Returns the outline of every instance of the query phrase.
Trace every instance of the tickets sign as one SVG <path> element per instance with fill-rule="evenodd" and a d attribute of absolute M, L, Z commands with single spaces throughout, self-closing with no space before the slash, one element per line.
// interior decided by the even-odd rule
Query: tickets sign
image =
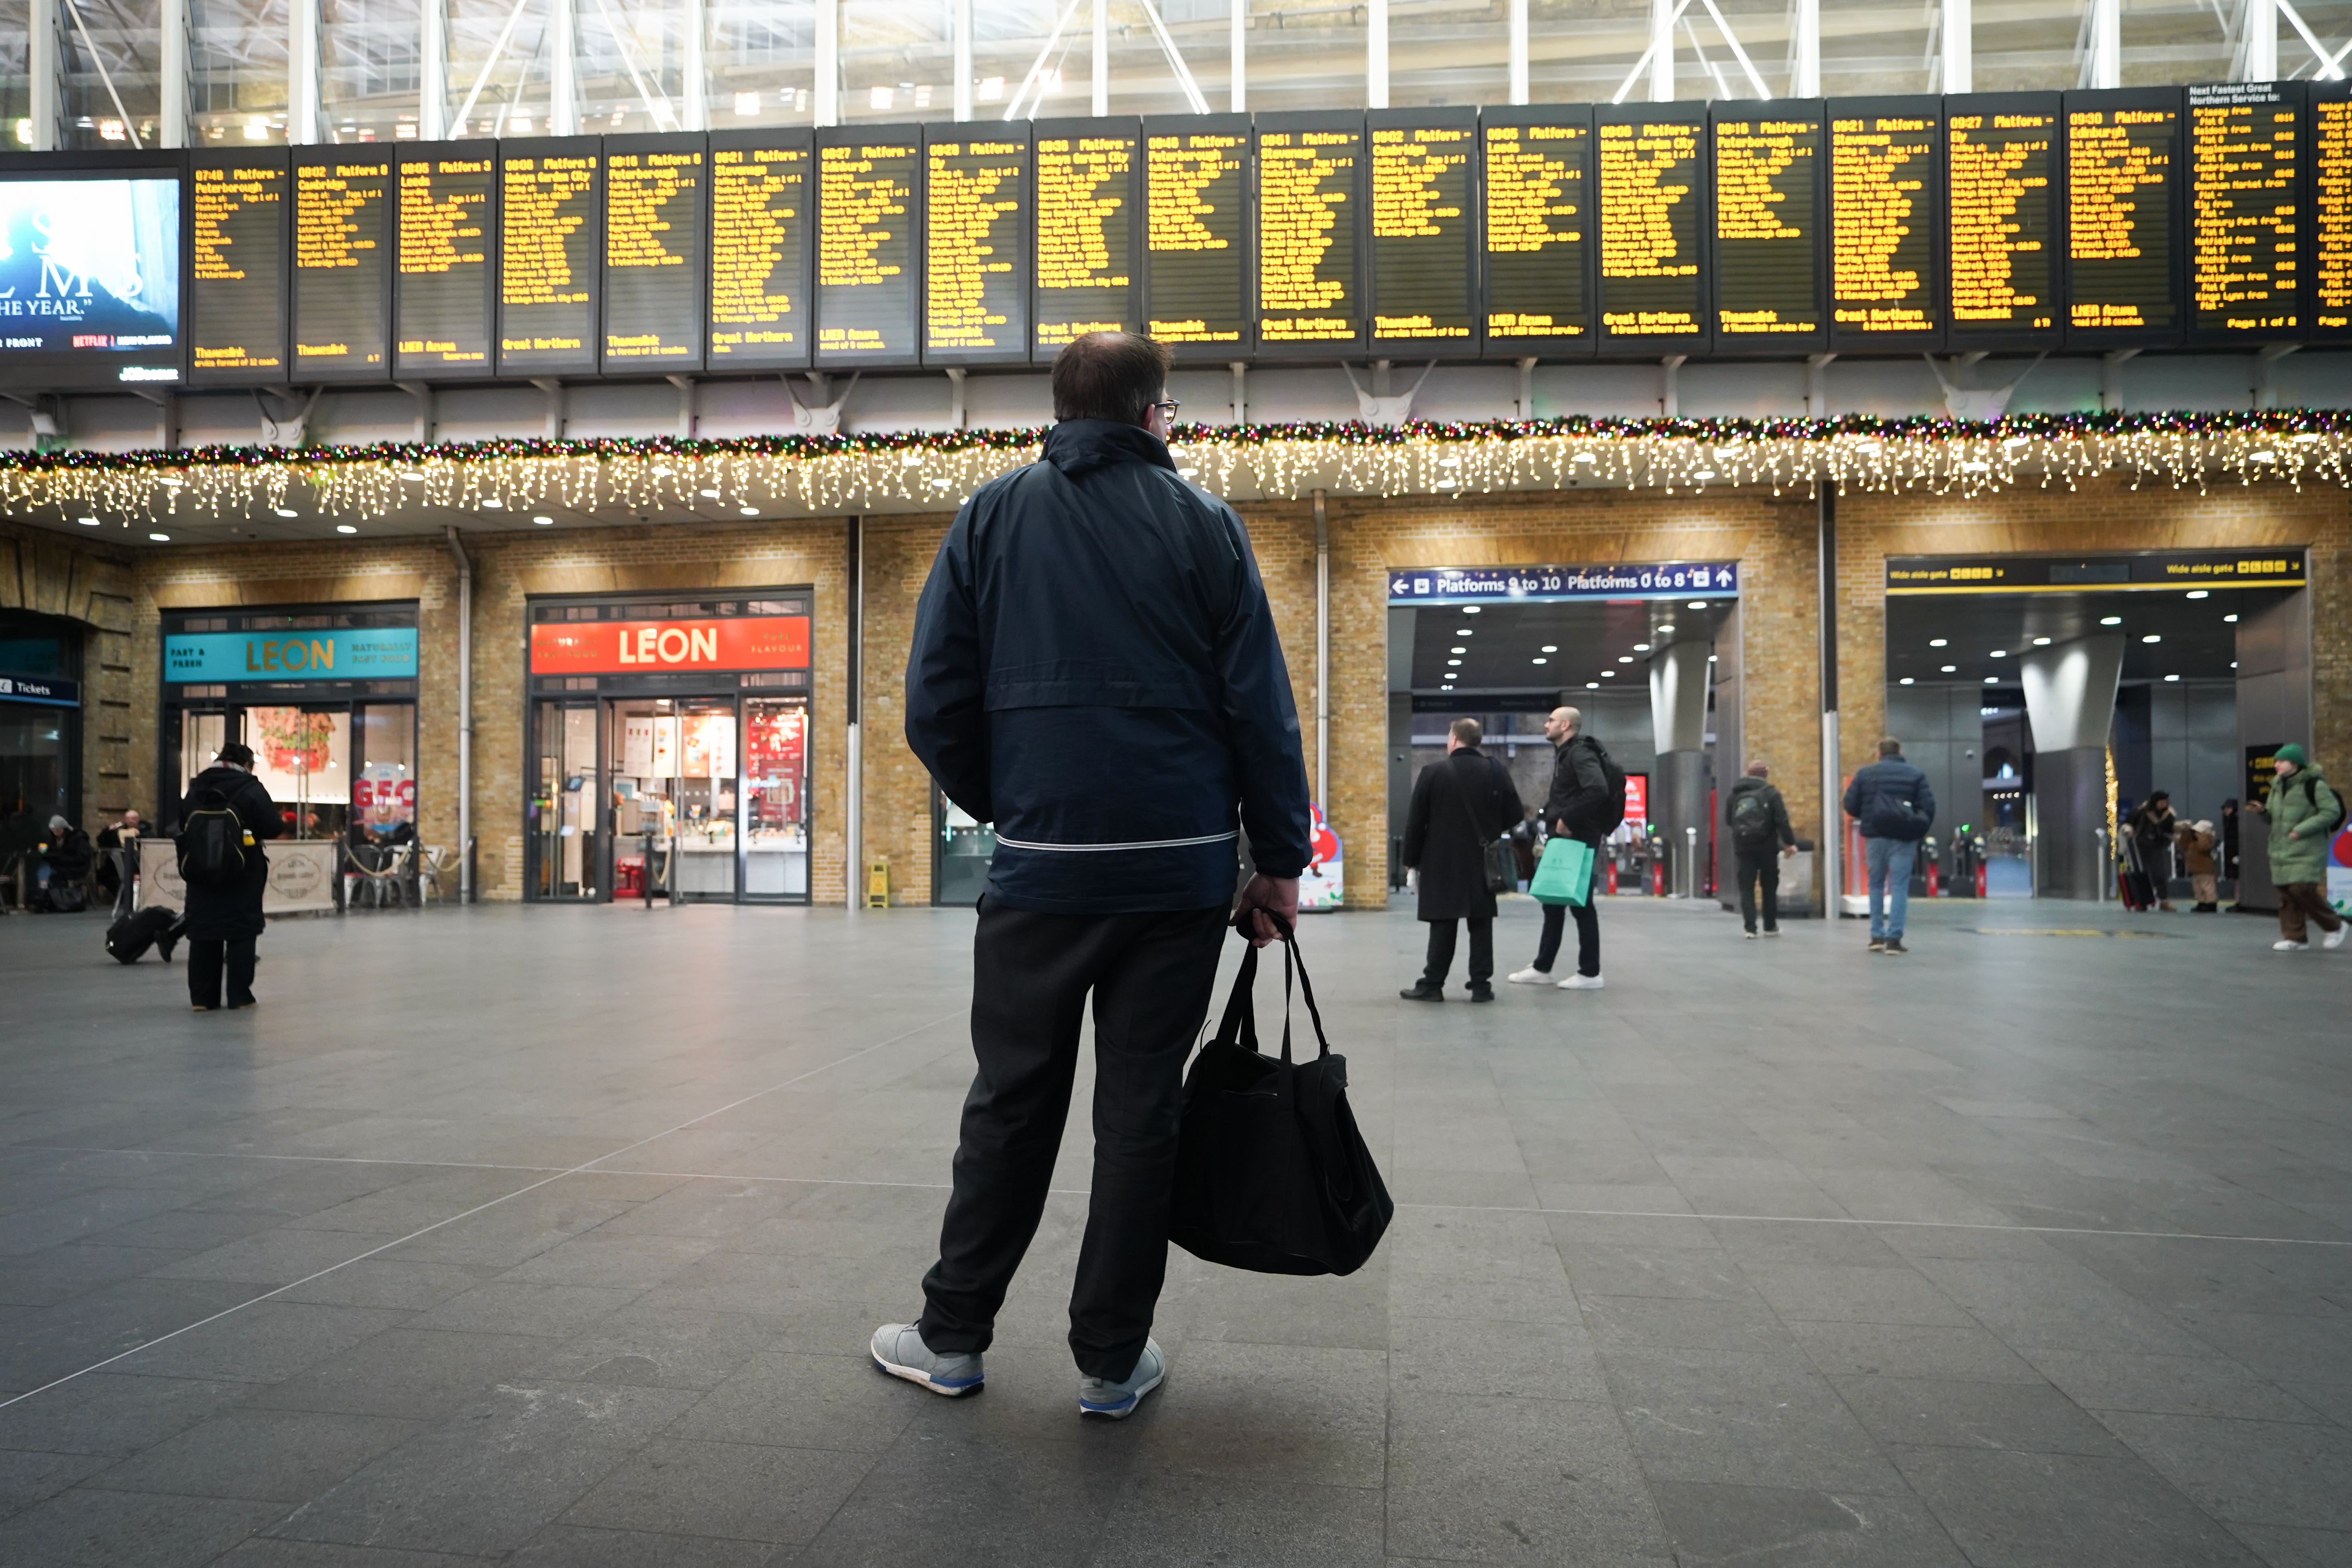
<path fill-rule="evenodd" d="M 805 616 L 743 616 L 729 617 L 538 624 L 531 627 L 530 658 L 532 674 L 623 674 L 686 671 L 799 670 L 810 667 L 810 618 Z"/>

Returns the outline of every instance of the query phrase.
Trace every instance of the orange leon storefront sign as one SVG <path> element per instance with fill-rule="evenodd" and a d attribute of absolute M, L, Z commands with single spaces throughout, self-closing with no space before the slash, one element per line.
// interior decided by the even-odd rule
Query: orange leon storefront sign
<path fill-rule="evenodd" d="M 809 668 L 810 620 L 805 616 L 760 616 L 689 620 L 653 620 L 593 623 L 542 623 L 531 626 L 530 665 L 536 674 L 627 673 L 650 670 L 753 670 L 802 669 Z"/>

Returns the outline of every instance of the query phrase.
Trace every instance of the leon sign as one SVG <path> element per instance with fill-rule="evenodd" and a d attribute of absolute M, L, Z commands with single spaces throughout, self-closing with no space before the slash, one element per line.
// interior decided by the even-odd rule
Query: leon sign
<path fill-rule="evenodd" d="M 748 616 L 688 620 L 647 620 L 592 623 L 542 623 L 531 626 L 530 664 L 533 674 L 618 674 L 683 670 L 746 670 L 803 669 L 810 667 L 810 622 L 807 616 Z"/>

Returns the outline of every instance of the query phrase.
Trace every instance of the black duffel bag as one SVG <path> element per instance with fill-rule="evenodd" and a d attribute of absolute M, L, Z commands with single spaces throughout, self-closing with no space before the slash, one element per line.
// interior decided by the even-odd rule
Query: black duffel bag
<path fill-rule="evenodd" d="M 1393 1214 L 1393 1205 L 1347 1103 L 1345 1058 L 1331 1052 L 1292 931 L 1276 921 L 1285 948 L 1285 1016 L 1280 1059 L 1260 1053 L 1252 1004 L 1258 950 L 1247 951 L 1215 1037 L 1198 1054 L 1187 1077 L 1171 1213 L 1171 1239 L 1203 1260 L 1258 1272 L 1293 1275 L 1350 1274 L 1370 1258 Z M 1292 1061 L 1289 997 L 1293 965 L 1318 1037 L 1318 1057 L 1302 1064 Z"/>

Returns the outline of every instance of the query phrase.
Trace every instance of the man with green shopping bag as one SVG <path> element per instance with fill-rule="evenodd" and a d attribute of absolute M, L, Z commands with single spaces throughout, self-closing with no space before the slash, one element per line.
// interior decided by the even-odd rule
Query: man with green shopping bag
<path fill-rule="evenodd" d="M 1555 983 L 1560 989 L 1601 989 L 1600 933 L 1591 883 L 1601 844 L 1624 819 L 1625 777 L 1598 742 L 1583 732 L 1580 710 L 1565 705 L 1551 711 L 1544 731 L 1555 747 L 1555 768 L 1543 815 L 1553 836 L 1530 890 L 1546 903 L 1538 951 L 1531 966 L 1508 975 L 1509 983 L 1528 984 L 1554 984 L 1550 972 L 1560 948 L 1567 917 L 1572 912 L 1579 932 L 1577 972 Z M 1571 901 L 1554 901 L 1553 888 Z"/>

